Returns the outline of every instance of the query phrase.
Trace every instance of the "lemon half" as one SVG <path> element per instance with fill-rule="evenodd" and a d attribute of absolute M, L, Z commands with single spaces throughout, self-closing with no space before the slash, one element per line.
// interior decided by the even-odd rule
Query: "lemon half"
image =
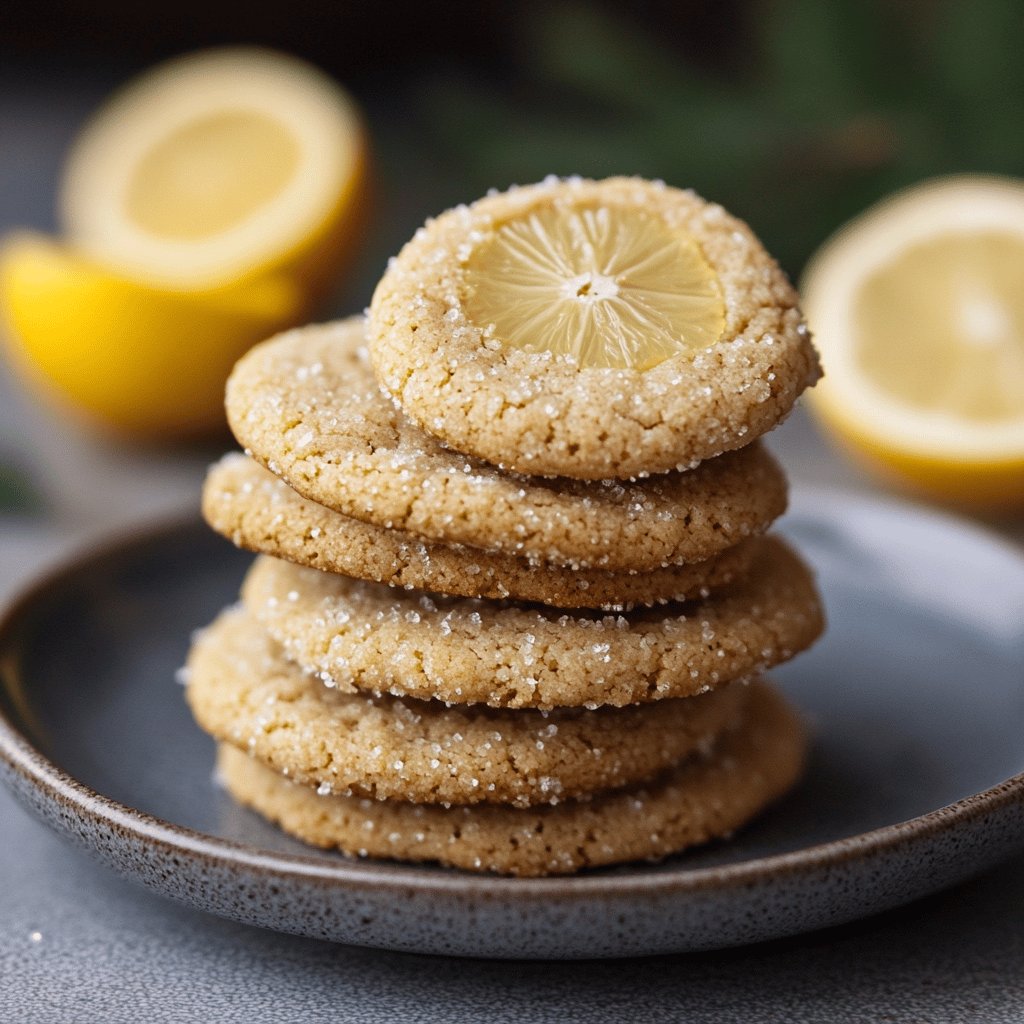
<path fill-rule="evenodd" d="M 804 308 L 824 361 L 826 376 L 808 397 L 812 408 L 854 453 L 914 488 L 943 499 L 987 505 L 1024 504 L 1024 183 L 1008 179 L 970 176 L 941 179 L 918 186 L 881 203 L 841 230 L 813 257 L 802 282 Z"/>
<path fill-rule="evenodd" d="M 493 326 L 498 337 L 516 348 L 573 356 L 581 368 L 600 367 L 646 370 L 673 356 L 702 349 L 717 341 L 724 327 L 724 304 L 717 276 L 692 238 L 641 212 L 614 206 L 571 206 L 551 204 L 504 223 L 472 252 L 465 267 L 466 313 L 474 323 Z"/>
<path fill-rule="evenodd" d="M 360 219 L 366 167 L 366 145 L 360 117 L 348 95 L 327 76 L 298 59 L 256 48 L 227 48 L 186 56 L 165 64 L 134 81 L 108 101 L 84 129 L 68 157 L 59 200 L 68 239 L 87 254 L 153 286 L 181 289 L 217 287 L 251 274 L 290 274 L 318 291 L 337 267 Z"/>
<path fill-rule="evenodd" d="M 281 278 L 258 278 L 206 291 L 157 289 L 118 275 L 42 236 L 23 232 L 6 240 L 0 251 L 0 299 L 5 321 L 3 335 L 14 362 L 46 391 L 54 393 L 108 426 L 143 436 L 182 436 L 200 433 L 223 424 L 223 387 L 234 362 L 254 343 L 294 322 L 303 300 L 289 280 Z"/>

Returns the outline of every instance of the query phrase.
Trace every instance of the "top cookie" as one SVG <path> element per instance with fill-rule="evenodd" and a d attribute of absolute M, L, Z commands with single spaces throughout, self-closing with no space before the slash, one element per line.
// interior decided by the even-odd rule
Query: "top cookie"
<path fill-rule="evenodd" d="M 690 192 L 632 178 L 550 180 L 491 196 L 428 221 L 391 264 L 373 294 L 367 343 L 380 381 L 409 418 L 456 449 L 517 472 L 584 479 L 631 478 L 687 467 L 745 445 L 777 424 L 821 371 L 790 283 L 745 224 Z"/>
<path fill-rule="evenodd" d="M 379 392 L 366 358 L 363 320 L 355 318 L 334 324 L 293 330 L 257 346 L 238 362 L 227 384 L 226 407 L 233 432 L 251 454 L 303 496 L 351 517 L 432 540 L 505 553 L 536 562 L 621 572 L 640 571 L 704 560 L 765 529 L 785 509 L 786 489 L 783 473 L 761 445 L 752 445 L 683 473 L 675 472 L 630 484 L 527 478 L 501 472 L 487 463 L 452 452 L 404 418 Z"/>

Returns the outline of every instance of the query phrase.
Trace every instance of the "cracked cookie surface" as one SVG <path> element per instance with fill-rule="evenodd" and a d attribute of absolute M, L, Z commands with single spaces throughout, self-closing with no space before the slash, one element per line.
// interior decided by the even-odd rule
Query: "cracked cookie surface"
<path fill-rule="evenodd" d="M 809 570 L 780 539 L 759 538 L 750 573 L 704 600 L 615 614 L 564 612 L 552 608 L 397 592 L 387 587 L 312 570 L 263 556 L 257 559 L 241 588 L 244 604 L 295 662 L 345 690 L 362 689 L 458 703 L 482 702 L 497 707 L 595 707 L 690 696 L 788 659 L 814 641 L 823 628 L 822 610 Z"/>
<path fill-rule="evenodd" d="M 754 551 L 755 539 L 743 541 L 706 561 L 633 573 L 536 565 L 511 555 L 426 541 L 411 534 L 369 524 L 334 511 L 302 497 L 279 478 L 238 452 L 225 456 L 210 469 L 203 489 L 202 506 L 206 523 L 242 548 L 315 568 L 404 589 L 425 590 L 455 596 L 531 601 L 563 608 L 625 609 L 703 596 L 741 576 L 749 566 Z"/>
<path fill-rule="evenodd" d="M 227 384 L 226 407 L 234 435 L 253 457 L 303 496 L 356 519 L 443 543 L 456 543 L 554 565 L 622 571 L 645 571 L 675 564 L 702 561 L 767 528 L 786 508 L 786 481 L 778 465 L 760 443 L 706 462 L 689 472 L 673 472 L 635 482 L 548 480 L 505 473 L 485 462 L 454 452 L 404 418 L 380 393 L 366 358 L 363 320 L 355 318 L 337 323 L 298 329 L 258 345 L 238 362 Z"/>
<path fill-rule="evenodd" d="M 806 754 L 806 734 L 800 721 L 780 696 L 765 684 L 752 684 L 741 725 L 724 735 L 709 757 L 688 759 L 650 783 L 553 806 L 521 808 L 486 805 L 444 807 L 319 794 L 315 789 L 291 782 L 232 746 L 219 746 L 218 773 L 230 794 L 305 842 L 355 855 L 444 864 L 470 870 L 522 876 L 565 874 L 584 869 L 643 859 L 656 860 L 736 830 L 789 790 L 801 774 Z"/>
<path fill-rule="evenodd" d="M 791 284 L 745 223 L 692 193 L 632 177 L 599 181 L 555 179 L 493 195 L 430 220 L 390 263 L 371 302 L 368 337 L 372 360 L 382 384 L 409 418 L 456 449 L 518 472 L 585 479 L 626 478 L 684 468 L 748 444 L 783 420 L 802 390 L 816 381 L 821 371 Z M 623 319 L 628 322 L 620 365 L 604 365 L 603 339 L 621 336 Z M 672 326 L 691 317 L 698 324 L 692 336 L 673 339 Z M 654 235 L 650 245 L 625 258 L 642 235 Z M 663 339 L 653 356 L 643 348 L 655 334 Z M 495 297 L 504 280 L 508 291 L 507 310 Z M 551 340 L 551 321 L 570 341 Z M 721 309 L 720 322 L 711 307 L 717 287 Z M 710 268 L 710 282 L 694 265 Z"/>
<path fill-rule="evenodd" d="M 647 780 L 697 751 L 705 751 L 740 718 L 749 689 L 741 682 L 698 697 L 618 709 L 541 712 L 496 710 L 481 705 L 449 708 L 439 702 L 337 692 L 284 658 L 282 651 L 243 610 L 227 609 L 195 642 L 188 659 L 187 699 L 199 725 L 216 738 L 246 751 L 270 768 L 321 792 L 435 804 L 501 803 L 519 806 L 554 803 Z"/>

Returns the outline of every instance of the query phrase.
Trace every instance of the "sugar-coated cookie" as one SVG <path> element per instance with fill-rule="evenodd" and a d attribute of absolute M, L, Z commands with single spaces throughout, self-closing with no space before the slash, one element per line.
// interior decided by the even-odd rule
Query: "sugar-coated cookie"
<path fill-rule="evenodd" d="M 363 320 L 355 319 L 292 331 L 255 347 L 236 366 L 228 382 L 226 400 L 229 421 L 237 439 L 260 462 L 305 497 L 357 519 L 444 543 L 458 543 L 550 564 L 621 571 L 645 571 L 670 565 L 705 560 L 749 536 L 763 532 L 786 507 L 786 481 L 775 460 L 758 444 L 708 462 L 687 473 L 675 472 L 633 483 L 544 480 L 500 472 L 491 465 L 450 450 L 402 417 L 378 390 L 365 356 Z"/>
<path fill-rule="evenodd" d="M 251 459 L 233 452 L 211 467 L 203 489 L 202 508 L 207 523 L 242 548 L 327 571 L 407 589 L 417 589 L 458 596 L 529 601 L 565 608 L 619 610 L 702 596 L 742 575 L 749 566 L 757 541 L 744 540 L 705 561 L 632 573 L 538 565 L 512 555 L 426 541 L 409 533 L 362 522 L 306 499 Z"/>
<path fill-rule="evenodd" d="M 615 614 L 581 611 L 570 613 L 544 607 L 412 594 L 263 557 L 256 560 L 242 587 L 244 604 L 294 661 L 336 686 L 461 703 L 480 702 L 499 707 L 617 706 L 672 697 L 686 697 L 786 660 L 812 642 L 823 628 L 822 612 L 811 574 L 797 556 L 777 537 L 760 538 L 749 574 L 703 600 Z"/>
<path fill-rule="evenodd" d="M 428 222 L 389 265 L 372 298 L 368 334 L 371 356 L 381 382 L 409 418 L 456 449 L 521 473 L 594 479 L 629 478 L 686 467 L 747 444 L 782 421 L 801 392 L 821 375 L 818 360 L 798 307 L 796 292 L 746 224 L 691 192 L 635 178 L 549 180 L 455 208 Z"/>
<path fill-rule="evenodd" d="M 219 747 L 218 768 L 223 783 L 235 798 L 308 843 L 357 855 L 408 861 L 430 861 L 470 870 L 522 876 L 553 875 L 641 859 L 655 860 L 735 831 L 790 789 L 801 773 L 807 748 L 803 726 L 781 697 L 766 685 L 752 685 L 743 723 L 725 735 L 710 756 L 689 759 L 652 782 L 581 801 L 567 801 L 554 806 L 522 808 L 486 805 L 444 807 L 334 795 L 319 795 L 316 789 L 292 782 L 230 745 Z"/>
<path fill-rule="evenodd" d="M 189 656 L 187 698 L 199 725 L 214 737 L 246 751 L 277 772 L 320 791 L 424 803 L 501 803 L 519 806 L 557 802 L 649 779 L 695 752 L 707 751 L 719 736 L 738 722 L 749 690 L 743 683 L 726 686 L 706 695 L 620 709 L 555 711 L 499 710 L 480 705 L 448 708 L 439 702 L 338 692 L 292 664 L 246 613 L 233 608 L 223 613 L 195 642 Z"/>

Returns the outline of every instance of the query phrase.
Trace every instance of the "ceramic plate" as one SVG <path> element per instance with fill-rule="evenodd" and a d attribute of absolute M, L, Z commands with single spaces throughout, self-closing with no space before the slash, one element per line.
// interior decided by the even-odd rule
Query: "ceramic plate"
<path fill-rule="evenodd" d="M 164 528 L 80 558 L 19 598 L 0 625 L 0 774 L 34 813 L 121 873 L 163 894 L 220 915 L 275 929 L 361 945 L 434 953 L 508 957 L 596 957 L 662 953 L 735 945 L 832 925 L 898 905 L 978 872 L 1024 846 L 1024 558 L 1017 549 L 960 522 L 907 506 L 821 492 L 798 493 L 783 527 L 818 569 L 831 624 L 824 640 L 775 676 L 813 724 L 814 750 L 807 778 L 794 794 L 732 840 L 661 863 L 594 872 L 567 879 L 507 880 L 427 867 L 351 860 L 305 848 L 231 802 L 210 780 L 214 745 L 192 724 L 174 675 L 185 656 L 190 634 L 233 599 L 249 558 L 193 521 Z"/>

